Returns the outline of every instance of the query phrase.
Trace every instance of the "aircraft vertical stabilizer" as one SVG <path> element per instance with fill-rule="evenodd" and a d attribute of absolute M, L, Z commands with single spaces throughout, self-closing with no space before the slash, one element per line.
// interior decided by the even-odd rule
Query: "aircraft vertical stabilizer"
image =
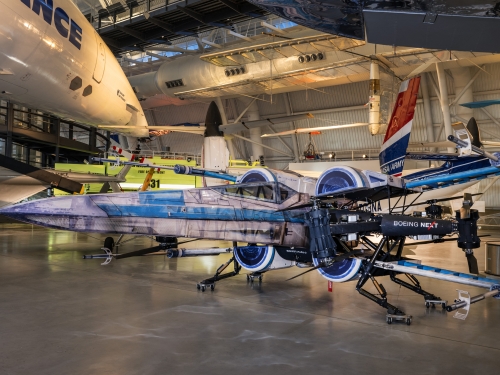
<path fill-rule="evenodd" d="M 381 171 L 386 174 L 392 175 L 397 177 L 401 176 L 403 169 L 406 152 L 409 142 L 412 124 L 417 100 L 417 95 L 420 82 L 420 77 L 416 77 L 402 82 L 394 107 L 381 150 L 379 157 Z"/>

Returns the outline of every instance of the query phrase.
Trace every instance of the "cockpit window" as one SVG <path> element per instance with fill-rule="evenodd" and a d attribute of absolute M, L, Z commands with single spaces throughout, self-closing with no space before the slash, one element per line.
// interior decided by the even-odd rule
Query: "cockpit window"
<path fill-rule="evenodd" d="M 278 184 L 278 194 L 276 197 L 275 191 L 276 183 L 268 183 L 261 182 L 257 183 L 227 185 L 223 187 L 217 187 L 212 189 L 222 194 L 246 198 L 250 198 L 267 201 L 269 202 L 280 203 L 294 195 L 295 191 L 282 184 Z"/>
<path fill-rule="evenodd" d="M 280 201 L 277 203 L 279 203 L 283 202 L 291 197 L 297 193 L 296 191 L 286 186 L 281 183 L 279 183 L 278 186 L 280 193 Z"/>
<path fill-rule="evenodd" d="M 273 184 L 268 184 L 256 183 L 258 184 L 229 185 L 222 189 L 217 189 L 220 193 L 224 194 L 248 198 L 253 198 L 261 200 L 270 201 L 274 201 L 274 188 Z"/>

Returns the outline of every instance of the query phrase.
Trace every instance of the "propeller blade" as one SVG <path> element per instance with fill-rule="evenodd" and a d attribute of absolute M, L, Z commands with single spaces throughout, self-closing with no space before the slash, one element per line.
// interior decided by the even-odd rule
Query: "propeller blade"
<path fill-rule="evenodd" d="M 479 274 L 478 263 L 476 258 L 473 253 L 467 254 L 466 252 L 467 264 L 468 262 L 469 273 L 475 274 Z"/>

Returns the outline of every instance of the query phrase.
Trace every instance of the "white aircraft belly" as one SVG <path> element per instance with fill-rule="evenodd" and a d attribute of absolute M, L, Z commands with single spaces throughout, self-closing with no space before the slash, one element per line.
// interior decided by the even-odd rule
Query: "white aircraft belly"
<path fill-rule="evenodd" d="M 69 0 L 59 0 L 54 4 L 54 8 L 59 7 L 67 13 L 71 21 L 75 21 L 82 30 L 82 37 L 80 49 L 60 34 L 54 25 L 54 16 L 51 25 L 45 21 L 42 14 L 38 15 L 21 1 L 0 0 L 0 12 L 2 19 L 0 26 L 0 69 L 13 74 L 0 74 L 0 98 L 23 104 L 89 125 L 135 125 L 121 131 L 137 137 L 144 137 L 148 135 L 147 122 L 139 102 L 120 66 L 107 46 L 102 47 L 99 54 L 98 43 L 104 43 L 75 5 Z M 75 90 L 70 89 L 70 85 L 75 76 L 82 79 L 81 87 Z M 83 96 L 84 89 L 89 86 L 93 87 L 90 95 Z M 93 78 L 97 66 L 98 72 L 100 82 Z"/>

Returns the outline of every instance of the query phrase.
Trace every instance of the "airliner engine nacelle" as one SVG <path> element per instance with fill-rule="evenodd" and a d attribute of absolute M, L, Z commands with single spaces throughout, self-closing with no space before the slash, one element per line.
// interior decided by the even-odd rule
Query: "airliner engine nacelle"
<path fill-rule="evenodd" d="M 365 170 L 361 170 L 347 166 L 337 166 L 328 169 L 321 174 L 317 181 L 315 189 L 315 195 L 330 193 L 345 189 L 349 189 L 365 187 L 372 187 L 381 186 L 387 184 L 387 176 L 381 173 Z"/>
<path fill-rule="evenodd" d="M 295 172 L 274 170 L 266 168 L 253 168 L 237 178 L 237 183 L 268 182 L 276 182 L 281 183 L 300 193 L 305 193 L 313 195 L 316 183 L 316 179 L 303 176 Z"/>

